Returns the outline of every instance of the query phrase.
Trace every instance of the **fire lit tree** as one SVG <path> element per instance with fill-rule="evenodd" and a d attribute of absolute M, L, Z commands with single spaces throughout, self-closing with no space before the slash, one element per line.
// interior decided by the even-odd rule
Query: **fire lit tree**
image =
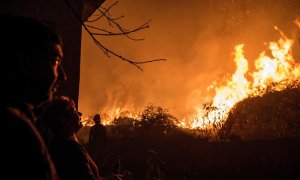
<path fill-rule="evenodd" d="M 141 116 L 141 120 L 140 125 L 142 129 L 147 130 L 153 131 L 157 131 L 160 133 L 164 133 L 164 134 L 168 133 L 169 130 L 174 129 L 177 127 L 176 124 L 178 120 L 172 115 L 169 113 L 167 109 L 164 109 L 158 106 L 150 105 L 148 105 L 142 113 Z"/>

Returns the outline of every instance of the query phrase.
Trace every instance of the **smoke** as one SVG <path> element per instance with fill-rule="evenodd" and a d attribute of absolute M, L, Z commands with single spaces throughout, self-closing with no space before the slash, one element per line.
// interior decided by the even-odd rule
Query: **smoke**
<path fill-rule="evenodd" d="M 119 3 L 110 13 L 116 17 L 120 15 L 126 15 L 121 22 L 125 27 L 132 28 L 152 19 L 149 29 L 137 33 L 133 36 L 146 39 L 138 42 L 129 40 L 123 37 L 101 37 L 101 42 L 111 49 L 128 58 L 146 60 L 161 58 L 166 58 L 167 62 L 160 62 L 143 65 L 144 73 L 127 63 L 121 61 L 114 57 L 108 58 L 96 46 L 84 30 L 82 38 L 81 67 L 79 102 L 79 110 L 85 114 L 91 116 L 96 113 L 104 113 L 114 108 L 137 111 L 143 109 L 149 102 L 171 110 L 169 111 L 180 119 L 194 113 L 196 108 L 212 98 L 214 92 L 207 92 L 207 87 L 215 81 L 220 81 L 231 74 L 235 69 L 232 52 L 235 45 L 242 43 L 245 45 L 245 56 L 250 62 L 250 69 L 253 59 L 257 58 L 260 52 L 265 49 L 265 42 L 276 40 L 279 35 L 273 28 L 274 24 L 289 36 L 299 39 L 299 29 L 295 30 L 294 20 L 300 17 L 300 0 L 222 0 L 205 0 L 201 1 L 193 0 L 166 0 L 162 1 L 154 0 L 127 0 Z M 100 27 L 108 24 L 104 21 L 99 23 Z M 104 5 L 108 6 L 112 1 L 108 0 Z"/>

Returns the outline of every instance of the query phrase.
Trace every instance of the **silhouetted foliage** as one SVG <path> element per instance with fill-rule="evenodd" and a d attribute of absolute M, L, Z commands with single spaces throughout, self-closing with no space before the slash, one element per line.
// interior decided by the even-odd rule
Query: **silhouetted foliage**
<path fill-rule="evenodd" d="M 111 136 L 115 138 L 133 137 L 137 135 L 137 131 L 136 131 L 139 126 L 140 122 L 139 121 L 129 117 L 120 117 L 116 119 L 114 119 L 113 128 L 112 126 Z"/>
<path fill-rule="evenodd" d="M 286 89 L 282 91 L 270 91 L 261 97 L 256 97 L 248 98 L 238 103 L 231 111 L 226 122 L 225 123 L 220 132 L 221 139 L 231 139 L 232 137 L 239 138 L 244 140 L 263 139 L 288 138 L 300 138 L 300 93 L 299 84 L 295 84 L 290 86 Z"/>
<path fill-rule="evenodd" d="M 162 180 L 166 179 L 164 170 L 166 165 L 166 163 L 156 152 L 152 150 L 148 150 L 148 151 L 150 154 L 151 155 L 147 158 L 146 165 L 147 163 L 147 168 L 145 178 L 145 180 Z"/>
<path fill-rule="evenodd" d="M 238 103 L 231 111 L 227 120 L 224 125 L 219 124 L 215 124 L 216 129 L 221 129 L 219 134 L 227 142 L 221 141 L 216 137 L 212 140 L 212 130 L 206 129 L 187 129 L 176 126 L 177 120 L 168 110 L 158 106 L 150 105 L 143 110 L 138 119 L 139 120 L 125 116 L 115 119 L 113 125 L 109 126 L 110 138 L 110 142 L 107 157 L 107 162 L 109 178 L 148 179 L 223 179 L 224 177 L 228 179 L 264 179 L 281 177 L 279 179 L 298 179 L 299 174 L 300 160 L 299 152 L 300 126 L 300 92 L 298 84 L 291 84 L 284 91 L 277 92 L 274 84 L 262 91 L 266 94 L 260 97 L 250 97 Z M 117 172 L 115 167 L 108 166 L 114 163 L 116 157 L 121 157 L 123 170 L 122 172 L 117 164 Z M 206 103 L 203 108 L 207 112 L 219 110 L 210 103 Z"/>
<path fill-rule="evenodd" d="M 141 116 L 140 127 L 144 132 L 144 130 L 149 131 L 154 131 L 160 133 L 164 133 L 164 134 L 168 133 L 168 131 L 172 129 L 176 129 L 177 127 L 175 123 L 179 122 L 178 121 L 174 116 L 169 113 L 167 109 L 164 109 L 161 107 L 160 106 L 148 105 L 142 113 Z"/>
<path fill-rule="evenodd" d="M 133 137 L 147 134 L 160 135 L 165 135 L 170 133 L 179 131 L 179 127 L 175 125 L 178 121 L 174 116 L 169 113 L 167 109 L 163 109 L 161 106 L 148 105 L 142 112 L 140 115 L 140 120 L 135 119 L 130 117 L 122 116 L 115 119 L 111 128 L 111 132 L 110 136 L 114 138 L 122 138 Z"/>

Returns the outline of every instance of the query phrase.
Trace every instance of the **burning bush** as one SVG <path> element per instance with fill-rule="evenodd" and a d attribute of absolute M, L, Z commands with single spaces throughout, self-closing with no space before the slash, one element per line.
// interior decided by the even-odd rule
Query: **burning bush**
<path fill-rule="evenodd" d="M 173 129 L 177 127 L 175 123 L 177 122 L 177 120 L 174 116 L 169 113 L 167 109 L 164 109 L 158 106 L 148 105 L 143 112 L 142 111 L 141 118 L 140 127 L 144 130 L 149 131 L 147 130 L 156 131 L 162 133 L 166 133 L 171 129 Z"/>
<path fill-rule="evenodd" d="M 129 137 L 133 137 L 137 135 L 137 128 L 138 128 L 140 123 L 139 121 L 134 119 L 135 118 L 125 117 L 120 117 L 113 120 L 114 124 L 112 127 L 111 136 L 116 138 Z"/>
<path fill-rule="evenodd" d="M 177 129 L 177 128 L 176 124 L 177 120 L 174 116 L 169 113 L 167 109 L 163 109 L 161 106 L 148 105 L 143 111 L 140 115 L 139 120 L 133 119 L 135 118 L 125 117 L 119 117 L 114 119 L 114 124 L 112 128 L 112 136 L 115 137 L 131 137 L 139 135 L 148 134 L 154 134 L 159 135 L 166 134 L 173 130 Z"/>
<path fill-rule="evenodd" d="M 227 120 L 222 128 L 220 132 L 221 137 L 227 139 L 233 137 L 237 137 L 244 140 L 263 139 L 285 138 L 289 138 L 300 137 L 300 89 L 299 83 L 295 83 L 293 87 L 290 87 L 282 91 L 272 91 L 268 92 L 262 96 L 248 98 L 238 103 L 230 112 Z"/>

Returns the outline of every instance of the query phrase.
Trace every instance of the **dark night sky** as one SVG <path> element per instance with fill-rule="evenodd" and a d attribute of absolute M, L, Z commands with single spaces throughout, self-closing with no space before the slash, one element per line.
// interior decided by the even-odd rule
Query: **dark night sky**
<path fill-rule="evenodd" d="M 150 28 L 135 34 L 134 37 L 145 38 L 145 40 L 137 42 L 122 38 L 109 38 L 101 37 L 101 42 L 110 48 L 129 58 L 146 60 L 166 57 L 167 61 L 143 65 L 144 73 L 129 64 L 116 59 L 106 57 L 95 45 L 87 34 L 83 32 L 81 60 L 81 72 L 79 102 L 79 110 L 85 114 L 90 116 L 97 112 L 103 113 L 115 107 L 136 111 L 150 103 L 154 103 L 170 110 L 171 113 L 180 118 L 193 114 L 195 109 L 211 98 L 205 89 L 214 81 L 219 80 L 235 71 L 232 52 L 236 44 L 245 43 L 245 56 L 249 60 L 250 68 L 253 61 L 266 47 L 265 42 L 275 41 L 279 38 L 279 34 L 272 26 L 277 25 L 288 37 L 296 39 L 300 37 L 300 32 L 293 22 L 296 18 L 300 18 L 300 0 L 184 0 L 166 0 L 162 1 L 154 0 L 120 0 L 119 4 L 110 12 L 114 16 L 125 15 L 124 19 L 119 22 L 125 27 L 132 28 L 141 24 L 152 18 Z M 294 54 L 296 60 L 300 60 L 300 46 L 296 43 Z M 108 6 L 115 1 L 107 0 L 104 6 Z M 106 26 L 107 22 L 101 21 L 98 26 Z"/>

